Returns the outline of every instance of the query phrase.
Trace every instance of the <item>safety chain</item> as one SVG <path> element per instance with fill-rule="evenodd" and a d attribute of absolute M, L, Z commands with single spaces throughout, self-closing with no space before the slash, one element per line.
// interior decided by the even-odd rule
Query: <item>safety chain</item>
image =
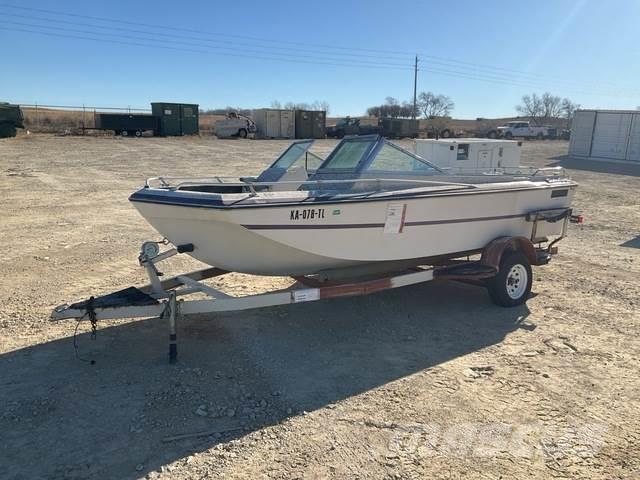
<path fill-rule="evenodd" d="M 94 340 L 96 339 L 97 327 L 97 319 L 94 307 L 94 303 L 95 297 L 91 296 L 87 301 L 86 310 L 86 317 L 87 315 L 91 324 L 91 339 Z"/>

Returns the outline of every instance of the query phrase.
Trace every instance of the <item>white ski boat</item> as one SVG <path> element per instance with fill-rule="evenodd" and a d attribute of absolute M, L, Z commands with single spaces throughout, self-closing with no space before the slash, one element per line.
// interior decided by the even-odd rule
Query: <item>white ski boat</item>
<path fill-rule="evenodd" d="M 553 216 L 554 211 L 566 216 L 577 184 L 554 169 L 533 170 L 512 175 L 507 173 L 469 176 L 450 176 L 420 157 L 376 135 L 344 138 L 315 171 L 308 168 L 312 141 L 295 142 L 258 178 L 208 178 L 192 179 L 160 177 L 147 180 L 146 186 L 129 197 L 141 214 L 157 231 L 175 245 L 193 245 L 190 255 L 205 263 L 225 270 L 266 275 L 308 275 L 330 270 L 361 266 L 423 265 L 480 251 L 497 237 L 524 237 L 537 244 L 563 234 L 563 222 Z M 531 213 L 541 211 L 551 212 L 544 222 L 531 222 Z"/>

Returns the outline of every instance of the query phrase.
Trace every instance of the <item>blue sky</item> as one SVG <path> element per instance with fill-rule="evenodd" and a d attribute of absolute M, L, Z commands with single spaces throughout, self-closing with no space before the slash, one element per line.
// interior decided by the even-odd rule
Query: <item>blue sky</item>
<path fill-rule="evenodd" d="M 544 0 L 536 2 L 492 1 L 331 1 L 314 2 L 288 1 L 130 1 L 112 0 L 108 2 L 23 0 L 5 3 L 0 0 L 0 99 L 20 103 L 145 107 L 152 101 L 180 101 L 198 103 L 205 108 L 231 106 L 268 107 L 273 100 L 299 102 L 328 101 L 333 115 L 362 114 L 368 106 L 382 103 L 387 95 L 410 101 L 413 87 L 412 56 L 418 52 L 420 63 L 418 90 L 450 95 L 456 105 L 453 116 L 459 118 L 511 116 L 522 94 L 548 91 L 593 108 L 636 108 L 640 103 L 640 28 L 640 1 Z M 88 17 L 105 17 L 116 21 L 110 22 Z"/>

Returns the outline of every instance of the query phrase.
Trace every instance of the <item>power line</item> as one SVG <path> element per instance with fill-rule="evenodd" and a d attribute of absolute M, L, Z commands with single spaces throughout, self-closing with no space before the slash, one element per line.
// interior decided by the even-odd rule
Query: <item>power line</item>
<path fill-rule="evenodd" d="M 0 30 L 14 31 L 26 33 L 32 33 L 49 36 L 63 38 L 68 38 L 131 46 L 144 47 L 195 53 L 255 59 L 260 60 L 271 60 L 287 62 L 349 67 L 383 69 L 390 69 L 411 70 L 411 66 L 401 67 L 382 66 L 374 64 L 346 63 L 325 62 L 321 61 L 299 59 L 294 60 L 283 58 L 220 52 L 213 52 L 206 50 L 200 50 L 191 48 L 177 47 L 173 47 L 162 44 L 153 44 L 125 41 L 121 41 L 113 39 L 99 38 L 51 32 L 21 28 L 4 27 L 0 26 Z"/>
<path fill-rule="evenodd" d="M 411 53 L 395 50 L 355 47 L 297 42 L 269 39 L 244 35 L 206 31 L 165 25 L 136 22 L 112 18 L 71 13 L 39 8 L 21 6 L 9 4 L 0 4 L 3 7 L 25 11 L 45 13 L 60 16 L 94 20 L 101 22 L 131 25 L 154 29 L 161 29 L 165 36 L 168 30 L 181 32 L 196 33 L 216 37 L 235 38 L 287 45 L 305 46 L 331 50 L 333 55 L 363 55 L 362 52 L 373 52 L 387 56 L 392 55 L 400 55 L 408 59 L 415 54 Z M 471 62 L 456 60 L 418 52 L 421 57 L 431 59 L 431 63 L 452 68 L 463 66 L 481 70 L 501 72 L 505 75 L 516 77 L 530 77 L 534 79 L 544 80 L 547 85 L 550 81 L 576 85 L 574 82 L 568 82 L 564 79 L 542 76 L 535 73 Z M 334 52 L 338 50 L 357 52 L 361 54 L 346 53 L 340 54 Z M 615 88 L 620 88 L 609 82 L 604 82 Z M 581 84 L 585 86 L 597 86 L 597 84 Z M 216 40 L 217 42 L 234 43 L 223 40 Z M 299 48 L 287 47 L 287 49 L 304 50 Z M 267 47 L 282 49 L 286 47 Z M 102 28 L 116 28 L 114 27 L 98 27 Z M 252 46 L 250 43 L 245 46 Z M 328 52 L 320 52 L 325 54 Z"/>
<path fill-rule="evenodd" d="M 211 40 L 201 37 L 188 35 L 170 34 L 163 32 L 150 32 L 143 30 L 101 25 L 64 20 L 16 14 L 9 14 L 0 12 L 0 16 L 6 16 L 52 23 L 80 26 L 105 30 L 139 33 L 147 37 L 120 35 L 122 37 L 145 40 L 160 41 L 156 37 L 189 39 L 207 43 L 207 47 L 243 52 L 247 52 L 245 48 L 220 47 L 217 43 L 252 48 L 255 53 L 263 53 L 293 57 L 299 57 L 300 55 L 273 53 L 272 49 L 301 52 L 306 54 L 313 53 L 321 53 L 323 59 L 333 61 L 354 61 L 350 59 L 345 59 L 344 56 L 362 58 L 361 62 L 368 62 L 368 58 L 378 59 L 380 55 L 371 55 L 358 53 L 320 52 L 305 48 L 283 47 L 267 47 L 250 43 L 220 40 Z M 462 68 L 462 66 L 467 69 L 465 73 L 469 73 L 468 66 L 476 70 L 478 75 L 499 75 L 503 79 L 511 79 L 515 81 L 524 81 L 531 82 L 536 81 L 535 76 L 531 78 L 525 76 L 521 78 L 519 74 L 498 72 L 485 69 L 494 68 L 468 62 L 434 60 L 434 56 L 426 55 L 430 59 L 429 64 L 453 68 Z M 94 35 L 106 35 L 113 36 L 115 34 L 82 30 L 67 29 L 67 31 L 78 33 L 86 33 Z M 410 67 L 408 63 L 393 63 L 387 61 L 383 62 L 375 62 L 376 65 Z M 18 22 L 4 22 L 12 24 L 31 27 L 56 28 L 48 25 L 29 24 Z M 569 81 L 561 81 L 565 86 L 582 88 L 587 85 Z M 189 46 L 204 46 L 199 43 L 187 42 L 177 42 Z M 545 85 L 553 85 L 547 81 Z M 495 67 L 499 70 L 509 70 Z M 263 52 L 255 51 L 256 48 Z"/>
<path fill-rule="evenodd" d="M 214 45 L 220 43 L 229 45 L 242 46 L 273 50 L 296 51 L 306 53 L 312 53 L 329 54 L 342 57 L 346 56 L 350 57 L 371 58 L 380 59 L 380 54 L 372 55 L 357 53 L 324 52 L 327 49 L 315 50 L 307 48 L 272 46 L 265 46 L 261 44 L 222 40 L 212 40 L 201 36 L 197 36 L 176 34 L 169 34 L 166 32 L 152 32 L 144 30 L 135 29 L 112 26 L 99 25 L 90 23 L 79 22 L 26 15 L 13 14 L 0 12 L 1 16 L 11 17 L 71 25 L 97 28 L 105 30 L 114 30 L 118 31 L 139 33 L 155 37 L 160 36 L 164 38 L 180 38 L 207 42 Z M 413 59 L 407 55 L 406 61 L 408 62 Z M 391 60 L 403 60 L 399 58 L 395 59 Z"/>
<path fill-rule="evenodd" d="M 355 63 L 357 62 L 345 63 L 329 62 L 314 60 L 282 58 L 278 57 L 252 55 L 236 53 L 230 53 L 182 47 L 174 47 L 163 44 L 153 44 L 119 40 L 107 38 L 97 38 L 65 33 L 59 33 L 21 28 L 0 27 L 0 29 L 5 30 L 36 34 L 61 38 L 69 38 L 130 46 L 160 49 L 203 54 L 255 59 L 259 60 L 280 61 L 292 63 L 297 63 L 361 68 L 414 70 L 411 67 L 386 66 L 377 64 Z M 520 82 L 487 75 L 481 76 L 453 70 L 430 68 L 419 69 L 419 71 L 428 71 L 436 74 L 503 85 L 518 86 L 529 88 L 540 88 L 539 84 L 528 82 Z M 629 97 L 622 94 L 615 94 L 608 92 L 577 92 L 573 89 L 573 93 L 583 93 L 589 95 L 594 95 L 620 97 Z M 51 29 L 56 27 L 43 27 Z M 11 23 L 1 21 L 0 23 Z"/>
<path fill-rule="evenodd" d="M 124 38 L 128 39 L 158 42 L 163 45 L 168 42 L 165 40 L 161 40 L 132 35 L 126 35 L 75 29 L 28 23 L 0 20 L 0 23 L 30 28 L 54 30 L 58 31 L 102 36 L 107 37 L 115 37 L 118 39 Z M 221 50 L 244 53 L 248 51 L 240 48 L 212 46 L 200 43 L 176 41 L 171 40 L 171 45 L 177 44 L 192 47 L 208 49 L 216 51 Z M 377 62 L 363 61 L 357 60 L 357 65 L 381 67 L 399 67 L 405 69 L 412 69 L 411 65 L 407 64 Z M 262 54 L 266 53 L 273 56 L 296 60 L 300 58 L 307 58 L 309 57 L 294 54 L 290 54 L 252 51 L 252 53 Z M 347 61 L 344 59 L 330 57 L 316 56 L 315 59 L 330 61 Z M 352 59 L 348 61 L 354 62 Z"/>
<path fill-rule="evenodd" d="M 325 53 L 302 48 L 267 46 L 221 40 L 209 40 L 205 38 L 175 34 L 167 34 L 166 29 L 177 31 L 200 32 L 196 30 L 112 19 L 40 9 L 1 4 L 6 7 L 30 11 L 46 12 L 53 15 L 86 18 L 103 22 L 117 23 L 163 29 L 162 33 L 145 31 L 106 25 L 89 24 L 65 20 L 1 13 L 1 15 L 30 19 L 52 23 L 61 23 L 105 30 L 139 33 L 146 36 L 120 34 L 73 29 L 54 26 L 20 22 L 0 21 L 2 23 L 24 27 L 35 30 L 4 28 L 9 30 L 46 35 L 136 46 L 140 47 L 165 49 L 254 59 L 284 61 L 296 63 L 383 69 L 413 70 L 413 66 L 408 64 L 368 60 L 379 56 L 359 53 L 337 52 Z M 576 91 L 586 86 L 573 82 L 560 81 L 565 84 L 558 87 L 559 83 L 540 80 L 535 75 L 504 68 L 454 60 L 442 60 L 438 57 L 424 54 L 423 56 L 431 59 L 426 65 L 429 71 L 436 74 L 506 85 L 534 88 L 546 88 L 571 89 L 573 93 L 581 93 L 592 95 L 628 97 L 621 93 Z M 171 44 L 167 46 L 168 38 L 196 39 L 207 44 L 171 40 Z M 401 54 L 396 51 L 354 48 L 354 50 L 375 51 L 387 54 Z M 217 45 L 218 42 L 228 45 L 251 47 L 251 50 Z M 299 54 L 274 52 L 272 49 L 303 52 Z M 258 38 L 224 34 L 231 37 L 256 39 Z M 259 39 L 274 43 L 291 43 L 275 40 Z M 66 34 L 41 31 L 43 29 L 60 31 Z M 201 32 L 210 36 L 223 35 L 209 32 Z M 122 37 L 134 40 L 137 42 L 121 41 Z M 315 45 L 323 49 L 335 47 Z M 189 48 L 175 47 L 175 43 Z M 356 57 L 356 59 L 344 58 L 345 56 Z M 92 37 L 74 35 L 78 33 Z M 294 45 L 314 45 L 297 43 Z M 456 70 L 464 67 L 464 71 Z M 475 70 L 470 72 L 469 67 Z"/>

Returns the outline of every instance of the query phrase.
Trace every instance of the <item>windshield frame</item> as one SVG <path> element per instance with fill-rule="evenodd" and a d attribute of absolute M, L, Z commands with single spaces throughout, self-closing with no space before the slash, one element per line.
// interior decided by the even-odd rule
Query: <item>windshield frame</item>
<path fill-rule="evenodd" d="M 366 162 L 362 166 L 361 173 L 385 173 L 399 175 L 428 175 L 429 170 L 443 174 L 444 174 L 444 171 L 425 159 L 406 149 L 383 138 L 382 141 L 377 144 L 377 145 L 370 154 Z M 405 171 L 399 170 L 388 170 L 370 169 L 370 167 L 376 159 L 380 151 L 386 146 L 388 146 L 395 149 L 421 163 L 425 165 L 430 169 L 422 172 L 418 170 Z"/>
<path fill-rule="evenodd" d="M 292 142 L 276 159 L 268 168 L 275 168 L 287 170 L 297 163 L 311 147 L 315 143 L 315 139 L 303 139 Z M 290 151 L 297 146 L 299 146 L 308 142 L 308 145 L 302 150 L 301 155 L 292 162 L 287 166 L 285 167 L 277 165 L 285 156 Z"/>
<path fill-rule="evenodd" d="M 349 136 L 342 139 L 334 148 L 324 161 L 318 168 L 316 172 L 329 173 L 355 173 L 360 171 L 362 165 L 376 147 L 381 138 L 377 135 L 361 135 L 357 136 Z M 341 168 L 329 167 L 329 166 L 337 154 L 343 146 L 348 143 L 354 143 L 356 142 L 371 143 L 363 152 L 354 167 Z"/>
<path fill-rule="evenodd" d="M 429 175 L 428 172 L 444 174 L 445 172 L 427 160 L 406 149 L 376 134 L 345 137 L 341 142 L 340 141 L 316 171 L 316 174 L 352 174 L 383 173 L 399 176 L 414 175 L 418 176 L 423 175 Z M 375 159 L 380 151 L 386 145 L 387 145 L 405 154 L 429 167 L 429 170 L 423 172 L 417 171 L 367 170 Z M 350 142 L 369 142 L 372 144 L 366 149 L 354 168 L 333 168 L 329 166 L 342 145 Z"/>

